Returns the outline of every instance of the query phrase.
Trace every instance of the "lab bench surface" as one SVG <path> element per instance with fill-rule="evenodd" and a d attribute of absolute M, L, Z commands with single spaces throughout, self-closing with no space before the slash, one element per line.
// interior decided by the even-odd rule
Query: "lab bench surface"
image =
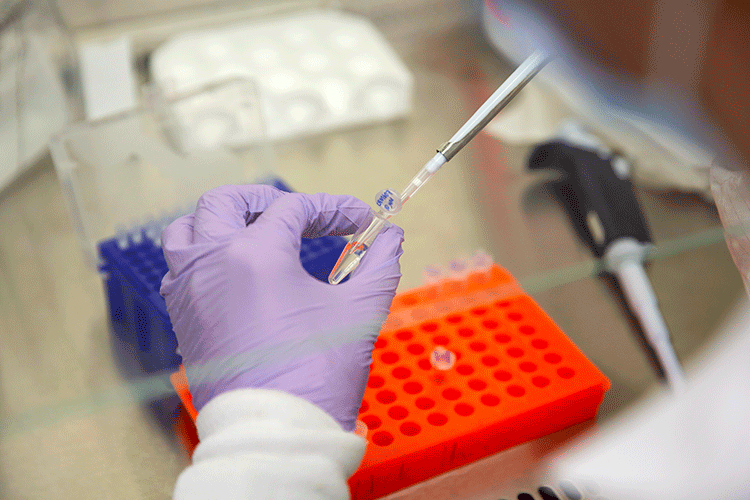
<path fill-rule="evenodd" d="M 127 377 L 114 354 L 101 277 L 85 263 L 65 207 L 63 193 L 47 157 L 0 195 L 0 415 L 4 422 L 0 444 L 0 498 L 169 498 L 176 477 L 189 462 L 169 427 L 159 424 L 150 408 L 132 401 L 138 390 L 125 390 Z M 606 422 L 651 389 L 657 379 L 629 323 L 606 284 L 584 272 L 590 254 L 576 240 L 562 211 L 539 186 L 539 178 L 525 171 L 510 147 L 482 133 L 431 181 L 394 220 L 406 231 L 400 291 L 419 286 L 424 265 L 447 262 L 482 247 L 514 275 L 550 316 L 613 383 L 600 409 L 600 422 Z M 510 68 L 483 40 L 479 27 L 458 23 L 424 36 L 393 35 L 392 42 L 415 77 L 413 114 L 406 120 L 275 144 L 276 174 L 300 191 L 351 194 L 368 201 L 383 187 L 400 188 L 507 75 Z M 742 283 L 723 241 L 709 238 L 706 244 L 657 259 L 648 268 L 679 356 L 688 361 L 710 341 L 716 327 L 742 293 Z M 429 489 L 397 493 L 396 498 L 478 498 L 492 490 L 496 499 L 534 484 L 533 462 L 573 434 L 575 429 L 517 448 L 460 471 Z M 677 242 L 721 227 L 715 209 L 698 196 L 638 190 L 656 242 Z"/>

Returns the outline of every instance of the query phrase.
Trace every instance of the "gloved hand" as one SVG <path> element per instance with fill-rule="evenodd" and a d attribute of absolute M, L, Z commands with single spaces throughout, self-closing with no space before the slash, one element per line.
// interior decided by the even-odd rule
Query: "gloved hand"
<path fill-rule="evenodd" d="M 404 231 L 392 225 L 375 240 L 366 257 L 347 282 L 334 286 L 317 280 L 305 272 L 299 260 L 301 237 L 316 237 L 331 234 L 350 234 L 369 217 L 370 207 L 355 197 L 286 193 L 269 186 L 223 186 L 203 194 L 194 213 L 175 220 L 162 233 L 162 247 L 170 270 L 160 285 L 180 348 L 195 408 L 199 411 L 210 399 L 226 391 L 241 388 L 257 388 L 281 390 L 306 399 L 331 414 L 345 430 L 353 430 L 369 372 L 373 344 L 386 317 L 401 275 L 399 263 Z"/>

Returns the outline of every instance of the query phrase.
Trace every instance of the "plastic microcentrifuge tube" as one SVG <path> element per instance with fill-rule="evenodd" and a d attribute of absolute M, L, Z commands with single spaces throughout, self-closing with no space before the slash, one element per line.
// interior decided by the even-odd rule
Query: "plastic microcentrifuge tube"
<path fill-rule="evenodd" d="M 391 224 L 388 220 L 379 213 L 371 212 L 369 222 L 365 222 L 354 234 L 349 242 L 345 247 L 329 276 L 329 282 L 332 284 L 338 284 L 358 266 L 360 261 L 376 237 Z"/>
<path fill-rule="evenodd" d="M 430 362 L 433 368 L 443 371 L 449 370 L 455 365 L 456 359 L 455 353 L 441 346 L 437 346 L 430 354 Z"/>
<path fill-rule="evenodd" d="M 355 426 L 355 428 L 354 433 L 359 436 L 366 439 L 367 437 L 368 430 L 369 430 L 367 426 L 363 421 L 359 420 L 357 420 Z"/>
<path fill-rule="evenodd" d="M 481 249 L 478 249 L 471 257 L 470 262 L 471 272 L 474 273 L 475 279 L 482 281 L 486 281 L 491 279 L 492 273 L 493 259 L 488 253 Z"/>
<path fill-rule="evenodd" d="M 493 264 L 493 258 L 485 251 L 479 248 L 471 257 L 471 264 L 472 270 L 477 271 L 486 271 L 490 270 Z"/>
<path fill-rule="evenodd" d="M 466 260 L 458 258 L 451 261 L 449 265 L 450 272 L 450 276 L 455 279 L 460 279 L 464 278 L 469 271 L 469 266 Z"/>
<path fill-rule="evenodd" d="M 444 274 L 442 268 L 436 264 L 432 264 L 425 267 L 423 271 L 423 279 L 426 284 L 431 284 L 439 282 L 440 280 L 444 278 Z"/>
<path fill-rule="evenodd" d="M 368 224 L 363 224 L 353 236 L 344 249 L 339 259 L 329 275 L 329 283 L 338 284 L 355 269 L 376 237 L 391 224 L 387 220 L 397 214 L 405 203 L 445 164 L 449 161 L 505 107 L 520 91 L 550 60 L 550 56 L 538 51 L 530 55 L 451 138 L 439 148 L 437 153 L 425 164 L 400 193 L 392 189 L 383 190 L 376 196 L 376 204 L 380 210 L 374 214 Z"/>

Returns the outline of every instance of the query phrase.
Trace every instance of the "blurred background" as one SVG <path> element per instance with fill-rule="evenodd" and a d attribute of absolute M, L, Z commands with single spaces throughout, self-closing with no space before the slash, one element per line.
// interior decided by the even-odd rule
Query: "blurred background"
<path fill-rule="evenodd" d="M 174 428 L 178 402 L 168 378 L 180 362 L 157 285 L 166 271 L 158 240 L 162 227 L 192 208 L 202 192 L 222 184 L 264 182 L 296 191 L 350 194 L 372 203 L 378 190 L 402 187 L 518 64 L 517 31 L 494 2 L 426 0 L 277 1 L 169 0 L 158 2 L 111 0 L 3 0 L 0 6 L 0 472 L 0 498 L 167 498 L 189 458 Z M 528 169 L 531 148 L 555 137 L 563 120 L 580 122 L 604 151 L 619 151 L 632 167 L 633 188 L 650 231 L 649 275 L 679 358 L 689 366 L 744 295 L 709 189 L 710 152 L 661 133 L 651 124 L 630 120 L 624 128 L 586 114 L 587 97 L 558 91 L 549 79 L 533 83 L 426 186 L 393 221 L 406 231 L 400 292 L 435 278 L 424 269 L 436 264 L 447 277 L 456 261 L 467 265 L 481 248 L 518 279 L 523 287 L 613 383 L 599 411 L 599 421 L 611 420 L 659 385 L 659 374 L 615 283 L 599 277 L 600 265 L 575 231 L 552 186 L 554 173 Z M 499 473 L 502 456 L 486 462 L 484 471 L 443 477 L 433 486 L 395 494 L 394 498 L 444 498 L 514 497 L 542 482 L 537 449 Z M 337 258 L 343 240 L 331 240 L 328 247 L 313 243 L 303 247 L 302 263 L 314 275 Z"/>

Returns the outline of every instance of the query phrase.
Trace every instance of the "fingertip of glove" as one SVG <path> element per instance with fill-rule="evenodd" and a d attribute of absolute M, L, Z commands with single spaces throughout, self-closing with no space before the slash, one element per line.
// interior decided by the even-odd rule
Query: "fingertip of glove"
<path fill-rule="evenodd" d="M 378 238 L 382 237 L 388 243 L 392 245 L 401 245 L 404 240 L 404 232 L 402 228 L 396 225 L 390 225 Z"/>
<path fill-rule="evenodd" d="M 194 214 L 191 213 L 178 218 L 166 226 L 162 232 L 161 237 L 162 248 L 166 252 L 173 246 L 180 246 L 188 244 L 192 242 L 192 237 L 194 226 Z"/>

